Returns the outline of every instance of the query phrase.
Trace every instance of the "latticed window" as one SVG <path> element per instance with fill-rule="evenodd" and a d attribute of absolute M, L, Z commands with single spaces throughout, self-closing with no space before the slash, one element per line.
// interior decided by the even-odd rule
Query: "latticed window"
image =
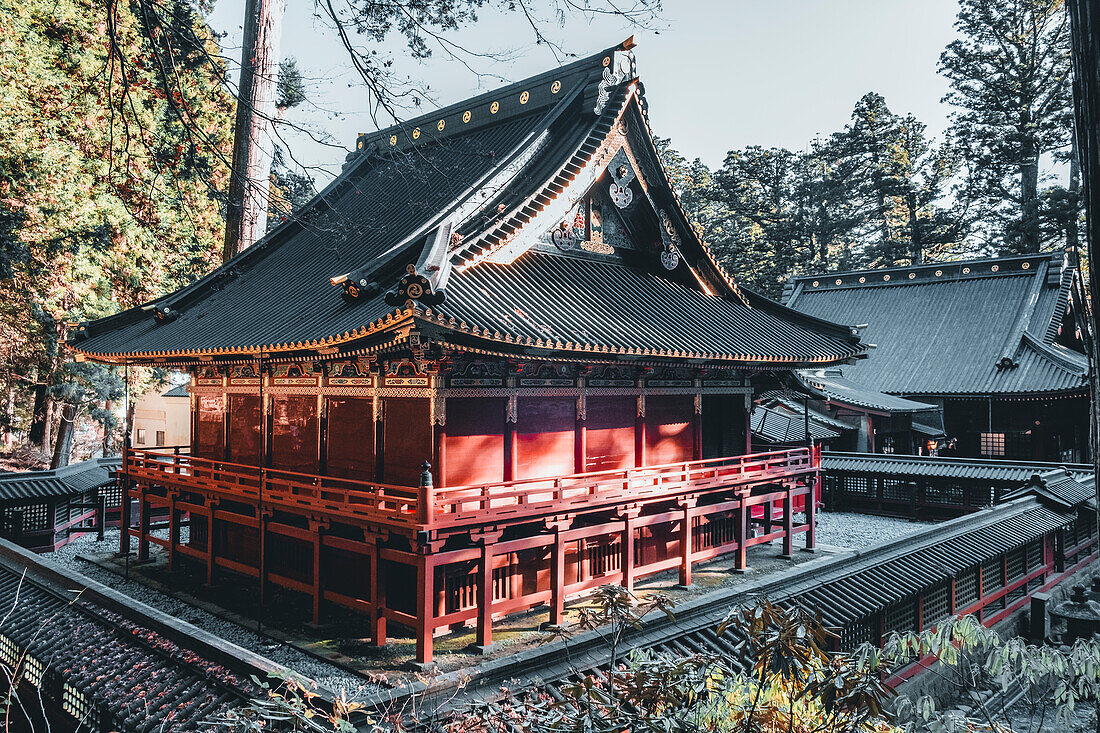
<path fill-rule="evenodd" d="M 969 502 L 972 507 L 980 507 L 993 505 L 995 501 L 995 493 L 992 487 L 985 488 L 981 487 L 971 487 L 969 490 Z"/>
<path fill-rule="evenodd" d="M 1005 433 L 980 433 L 980 450 L 982 455 L 988 457 L 1003 457 L 1005 454 Z"/>
<path fill-rule="evenodd" d="M 105 502 L 105 507 L 119 507 L 121 504 L 121 488 L 117 484 L 113 484 L 99 489 L 99 495 L 103 497 Z"/>
<path fill-rule="evenodd" d="M 78 689 L 66 682 L 62 689 L 62 709 L 81 723 L 81 727 L 96 731 L 100 725 L 96 712 L 96 708 L 91 699 Z"/>
<path fill-rule="evenodd" d="M 5 525 L 15 528 L 21 520 L 22 531 L 34 531 L 47 529 L 52 526 L 49 504 L 37 503 L 4 509 Z"/>
<path fill-rule="evenodd" d="M 849 494 L 866 496 L 873 494 L 871 481 L 868 477 L 854 476 L 845 476 L 841 481 L 842 490 Z"/>
<path fill-rule="evenodd" d="M 1043 544 L 1043 539 L 1038 540 L 1027 544 L 1026 548 L 1027 564 L 1027 570 L 1030 571 L 1036 570 L 1042 566 Z"/>
<path fill-rule="evenodd" d="M 948 581 L 930 588 L 924 592 L 923 597 L 922 619 L 924 629 L 932 628 L 945 618 L 950 616 L 950 585 Z"/>
<path fill-rule="evenodd" d="M 957 484 L 933 483 L 926 486 L 926 503 L 951 504 L 955 505 L 962 504 L 964 499 L 964 491 L 963 487 Z"/>
<path fill-rule="evenodd" d="M 1024 545 L 1011 549 L 1007 554 L 1007 562 L 1008 580 L 1014 580 L 1023 577 L 1026 573 L 1026 549 Z"/>
<path fill-rule="evenodd" d="M 44 673 L 44 665 L 34 657 L 28 654 L 24 658 L 24 670 L 23 675 L 25 680 L 32 685 L 36 687 L 40 686 L 42 682 Z"/>
<path fill-rule="evenodd" d="M 895 631 L 903 633 L 916 630 L 916 597 L 911 597 L 887 608 L 885 614 L 885 631 L 889 633 Z"/>
<path fill-rule="evenodd" d="M 913 494 L 913 486 L 910 482 L 898 479 L 882 479 L 883 499 L 898 501 L 911 501 Z"/>
<path fill-rule="evenodd" d="M 956 576 L 956 612 L 969 606 L 978 600 L 978 567 L 974 566 L 963 571 Z"/>
<path fill-rule="evenodd" d="M 840 643 L 843 651 L 851 651 L 864 643 L 878 643 L 878 617 L 867 617 L 850 623 L 841 629 L 841 636 Z"/>
<path fill-rule="evenodd" d="M 5 635 L 0 635 L 0 663 L 6 665 L 9 669 L 14 670 L 18 663 L 20 651 L 18 647 L 10 638 Z"/>
<path fill-rule="evenodd" d="M 982 593 L 984 597 L 992 594 L 1003 588 L 1005 584 L 1002 561 L 1002 557 L 1000 556 L 982 562 Z"/>

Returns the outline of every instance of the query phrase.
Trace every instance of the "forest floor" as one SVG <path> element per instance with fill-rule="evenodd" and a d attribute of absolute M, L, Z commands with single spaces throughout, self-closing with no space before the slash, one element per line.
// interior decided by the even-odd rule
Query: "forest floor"
<path fill-rule="evenodd" d="M 326 622 L 316 627 L 299 621 L 308 615 L 308 601 L 298 594 L 273 589 L 263 611 L 263 624 L 259 624 L 255 589 L 246 583 L 224 582 L 213 588 L 204 587 L 199 577 L 182 572 L 168 573 L 164 551 L 153 545 L 151 562 L 138 564 L 113 557 L 118 545 L 118 530 L 111 530 L 100 543 L 92 536 L 83 536 L 52 555 L 54 560 L 132 597 L 291 668 L 329 688 L 362 691 L 403 682 L 415 650 L 415 640 L 392 623 L 386 647 L 371 646 L 366 618 L 338 609 L 326 609 Z M 636 584 L 636 595 L 642 599 L 659 592 L 680 603 L 719 589 L 725 589 L 782 572 L 806 561 L 891 540 L 927 526 L 906 520 L 845 513 L 819 513 L 818 519 L 819 554 L 796 552 L 793 559 L 781 558 L 782 542 L 755 546 L 749 549 L 750 573 L 733 573 L 733 555 L 694 565 L 692 587 L 680 588 L 675 570 L 645 578 Z M 441 672 L 474 666 L 487 659 L 506 656 L 557 638 L 544 630 L 550 620 L 547 608 L 541 607 L 494 622 L 494 645 L 485 656 L 469 649 L 475 639 L 473 627 L 461 627 L 435 638 L 435 660 Z M 795 547 L 803 545 L 805 535 L 797 535 Z M 573 608 L 586 602 L 580 598 L 567 605 Z"/>

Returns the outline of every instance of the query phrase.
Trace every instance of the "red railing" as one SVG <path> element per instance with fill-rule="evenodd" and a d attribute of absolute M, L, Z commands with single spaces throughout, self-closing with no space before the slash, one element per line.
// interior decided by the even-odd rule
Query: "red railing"
<path fill-rule="evenodd" d="M 357 517 L 387 524 L 411 527 L 420 526 L 420 489 L 293 472 L 140 449 L 126 450 L 126 474 L 130 479 L 154 485 L 168 485 L 213 492 L 227 498 L 253 503 L 262 502 L 286 508 L 323 512 L 350 517 Z"/>
<path fill-rule="evenodd" d="M 131 448 L 125 451 L 125 471 L 129 479 L 152 485 L 180 486 L 250 503 L 262 503 L 293 509 L 330 514 L 417 529 L 437 529 L 596 508 L 607 505 L 650 500 L 814 473 L 819 463 L 817 454 L 806 448 L 635 468 L 445 488 L 398 486 L 277 470 L 158 451 Z"/>
<path fill-rule="evenodd" d="M 428 522 L 430 526 L 437 527 L 493 521 L 510 517 L 523 517 L 562 511 L 573 511 L 629 501 L 646 500 L 729 487 L 740 484 L 764 482 L 771 479 L 813 472 L 816 468 L 809 448 L 789 450 L 636 468 L 614 470 L 450 488 L 428 489 L 423 501 L 434 509 Z"/>

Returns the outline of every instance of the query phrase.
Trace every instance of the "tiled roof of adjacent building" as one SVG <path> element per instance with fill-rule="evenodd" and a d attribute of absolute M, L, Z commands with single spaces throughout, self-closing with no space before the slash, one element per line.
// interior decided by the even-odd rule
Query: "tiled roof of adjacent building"
<path fill-rule="evenodd" d="M 283 667 L 52 563 L 6 541 L 0 539 L 0 607 L 5 608 L 0 624 L 0 663 L 12 668 L 16 662 L 53 705 L 64 702 L 67 712 L 82 720 L 81 730 L 146 731 L 203 731 L 202 721 L 263 693 L 251 678 L 286 671 Z"/>
<path fill-rule="evenodd" d="M 69 337 L 70 346 L 87 358 L 114 362 L 162 359 L 180 364 L 199 357 L 250 358 L 260 353 L 381 349 L 405 343 L 410 329 L 418 329 L 420 338 L 480 349 L 593 359 L 592 354 L 638 358 L 685 358 L 735 364 L 827 365 L 862 356 L 865 348 L 851 329 L 798 313 L 738 287 L 729 280 L 692 229 L 661 167 L 649 125 L 645 99 L 628 43 L 360 139 L 342 174 L 298 214 L 206 278 L 146 306 L 83 325 Z M 532 244 L 599 183 L 606 185 L 611 158 L 629 152 L 637 205 L 644 207 L 655 241 L 618 258 L 578 251 L 561 252 Z M 662 269 L 658 255 L 672 241 L 676 256 Z M 412 277 L 428 285 L 410 290 L 401 285 Z"/>
<path fill-rule="evenodd" d="M 120 457 L 114 456 L 88 460 L 57 469 L 39 471 L 0 473 L 0 501 L 13 501 L 79 494 L 112 482 L 110 473 L 120 465 Z"/>
<path fill-rule="evenodd" d="M 800 277 L 788 284 L 784 302 L 792 308 L 817 317 L 866 327 L 861 330 L 863 340 L 873 346 L 867 359 L 845 367 L 845 375 L 868 388 L 900 395 L 1011 395 L 1082 392 L 1087 387 L 1087 362 L 1084 355 L 1055 343 L 1066 314 L 1076 267 L 1064 263 L 1062 254 L 1043 254 Z"/>
<path fill-rule="evenodd" d="M 855 408 L 892 414 L 906 414 L 939 411 L 940 406 L 907 399 L 870 389 L 846 377 L 840 369 L 829 369 L 825 370 L 802 370 L 797 373 L 800 381 L 810 389 L 818 393 L 827 401 Z"/>
<path fill-rule="evenodd" d="M 784 410 L 774 409 L 758 405 L 753 408 L 751 415 L 751 430 L 753 434 L 770 443 L 780 445 L 785 444 L 806 443 L 806 415 L 795 414 Z M 815 442 L 827 441 L 841 436 L 841 432 L 820 421 L 814 413 L 809 418 L 809 434 Z"/>
<path fill-rule="evenodd" d="M 1032 476 L 1055 470 L 1064 470 L 1074 477 L 1083 478 L 1091 476 L 1092 466 L 1088 464 L 1068 464 L 1063 467 L 1056 464 L 1038 462 L 984 459 L 855 453 L 824 451 L 822 458 L 822 466 L 826 473 L 832 472 L 863 473 L 876 476 L 913 477 L 977 480 L 1011 484 L 1021 486 L 1029 482 Z"/>

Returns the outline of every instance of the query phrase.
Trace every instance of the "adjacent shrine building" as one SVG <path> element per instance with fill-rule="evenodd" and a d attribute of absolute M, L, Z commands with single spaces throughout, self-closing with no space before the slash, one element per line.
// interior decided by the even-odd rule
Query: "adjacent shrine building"
<path fill-rule="evenodd" d="M 1058 253 L 995 258 L 799 277 L 787 284 L 784 303 L 809 315 L 863 326 L 860 337 L 875 347 L 868 358 L 844 368 L 843 374 L 866 388 L 943 406 L 944 431 L 956 443 L 940 455 L 1043 461 L 1085 461 L 1088 456 L 1088 368 L 1076 322 L 1083 296 L 1080 274 L 1071 256 Z"/>
<path fill-rule="evenodd" d="M 434 631 L 476 622 L 479 645 L 492 643 L 492 617 L 546 604 L 559 623 L 566 599 L 608 582 L 630 586 L 638 576 L 679 568 L 681 582 L 690 584 L 692 563 L 730 552 L 744 569 L 749 545 L 781 539 L 788 554 L 799 531 L 811 548 L 819 458 L 808 446 L 749 454 L 752 381 L 755 372 L 838 365 L 863 356 L 865 349 L 853 329 L 792 311 L 735 286 L 716 264 L 686 218 L 661 167 L 629 43 L 378 133 L 361 136 L 341 175 L 297 216 L 199 282 L 147 305 L 78 327 L 67 342 L 78 358 L 117 364 L 168 364 L 191 371 L 192 429 L 189 451 L 127 450 L 121 478 L 127 512 L 121 550 L 162 545 L 172 566 L 188 563 L 213 582 L 226 573 L 258 580 L 261 596 L 277 589 L 311 597 L 316 620 L 331 603 L 369 615 L 377 644 L 385 643 L 388 621 L 416 631 L 418 660 L 430 660 Z M 168 508 L 167 540 L 150 531 L 151 511 Z"/>

